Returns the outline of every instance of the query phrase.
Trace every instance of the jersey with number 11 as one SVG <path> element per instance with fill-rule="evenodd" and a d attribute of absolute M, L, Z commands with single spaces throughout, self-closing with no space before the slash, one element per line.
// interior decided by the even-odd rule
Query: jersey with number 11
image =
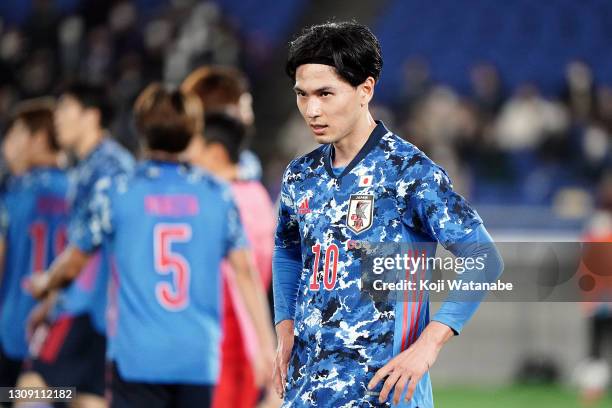
<path fill-rule="evenodd" d="M 174 163 L 149 161 L 140 165 L 133 176 L 99 183 L 97 196 L 94 201 L 94 219 L 90 232 L 78 245 L 88 253 L 104 242 L 109 248 L 114 260 L 118 285 L 116 327 L 109 340 L 113 358 L 123 379 L 130 381 L 161 383 L 186 383 L 215 384 L 218 375 L 221 331 L 220 325 L 221 287 L 220 263 L 230 250 L 246 246 L 240 221 L 228 186 L 214 179 L 206 173 L 188 166 Z"/>
<path fill-rule="evenodd" d="M 22 176 L 10 179 L 2 201 L 6 212 L 7 226 L 4 238 L 6 243 L 3 288 L 0 294 L 0 343 L 5 353 L 12 358 L 21 359 L 26 357 L 28 350 L 26 339 L 26 323 L 28 315 L 36 303 L 26 289 L 26 281 L 34 274 L 43 272 L 58 254 L 62 251 L 66 241 L 67 205 L 66 200 L 68 185 L 66 173 L 60 169 L 50 168 L 37 168 Z"/>

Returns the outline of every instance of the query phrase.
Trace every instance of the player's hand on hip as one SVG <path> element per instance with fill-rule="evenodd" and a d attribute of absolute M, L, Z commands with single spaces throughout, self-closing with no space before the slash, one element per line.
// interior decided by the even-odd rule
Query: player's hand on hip
<path fill-rule="evenodd" d="M 274 361 L 273 382 L 274 387 L 278 395 L 283 398 L 286 385 L 286 381 L 289 362 L 294 343 L 294 320 L 284 320 L 276 325 L 277 343 L 276 357 Z"/>
<path fill-rule="evenodd" d="M 436 360 L 443 345 L 452 335 L 452 331 L 449 327 L 437 322 L 431 322 L 419 337 L 409 348 L 398 355 L 377 371 L 368 385 L 368 389 L 373 390 L 381 381 L 385 380 L 378 399 L 381 403 L 387 400 L 393 388 L 395 388 L 393 399 L 394 405 L 398 403 L 407 386 L 407 391 L 404 399 L 408 401 L 413 397 L 416 387 L 422 377 L 429 370 Z"/>

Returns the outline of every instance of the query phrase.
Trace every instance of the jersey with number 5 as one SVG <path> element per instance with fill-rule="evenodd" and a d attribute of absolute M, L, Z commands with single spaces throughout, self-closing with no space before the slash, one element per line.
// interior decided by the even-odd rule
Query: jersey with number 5
<path fill-rule="evenodd" d="M 90 231 L 79 244 L 80 249 L 90 252 L 105 241 L 113 257 L 118 284 L 117 301 L 117 326 L 109 340 L 113 358 L 122 377 L 129 381 L 160 383 L 187 383 L 214 384 L 218 378 L 221 329 L 220 325 L 221 287 L 220 262 L 231 250 L 246 247 L 246 241 L 229 187 L 206 173 L 186 165 L 149 161 L 140 165 L 133 176 L 101 181 L 97 186 L 98 192 L 94 201 L 94 216 Z"/>

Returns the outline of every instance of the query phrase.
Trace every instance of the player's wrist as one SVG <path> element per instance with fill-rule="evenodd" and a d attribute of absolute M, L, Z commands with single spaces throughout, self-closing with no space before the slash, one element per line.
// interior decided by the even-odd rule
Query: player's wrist
<path fill-rule="evenodd" d="M 34 276 L 30 282 L 30 290 L 33 296 L 37 299 L 41 300 L 45 298 L 50 291 L 49 286 L 50 280 L 50 276 L 47 271 L 43 271 L 34 275 Z"/>
<path fill-rule="evenodd" d="M 60 274 L 53 270 L 49 270 L 45 273 L 46 279 L 46 286 L 45 286 L 47 294 L 51 292 L 55 291 L 67 286 L 68 281 L 63 278 Z"/>
<path fill-rule="evenodd" d="M 284 338 L 288 337 L 293 338 L 294 332 L 294 320 L 290 319 L 286 319 L 279 322 L 275 325 L 276 336 L 279 341 Z"/>
<path fill-rule="evenodd" d="M 442 323 L 435 321 L 431 321 L 427 326 L 423 332 L 421 337 L 426 341 L 431 344 L 435 346 L 438 350 L 442 348 L 447 341 L 452 337 L 454 333 L 452 329 L 448 326 Z"/>
<path fill-rule="evenodd" d="M 293 326 L 294 324 L 294 320 L 290 318 L 286 318 L 279 321 L 275 324 L 275 327 L 278 327 L 282 325 L 289 325 Z"/>

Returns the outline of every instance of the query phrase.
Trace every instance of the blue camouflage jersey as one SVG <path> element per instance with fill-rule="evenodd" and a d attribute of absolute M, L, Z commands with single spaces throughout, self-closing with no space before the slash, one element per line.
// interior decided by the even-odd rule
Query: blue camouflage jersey
<path fill-rule="evenodd" d="M 68 238 L 69 244 L 77 244 L 88 231 L 92 215 L 91 204 L 94 194 L 96 183 L 103 178 L 119 176 L 133 171 L 134 161 L 129 152 L 109 137 L 105 137 L 88 156 L 79 162 L 70 172 L 70 180 L 71 184 L 69 196 L 70 216 L 68 231 Z M 61 295 L 57 313 L 73 315 L 89 314 L 96 329 L 100 334 L 105 334 L 105 316 L 110 265 L 105 248 L 101 248 L 94 256 L 78 277 Z"/>
<path fill-rule="evenodd" d="M 113 182 L 104 179 L 98 184 L 92 221 L 88 234 L 83 235 L 77 245 L 83 251 L 89 252 L 106 243 L 114 263 L 115 276 L 114 281 L 117 286 L 116 301 L 116 327 L 109 327 L 109 341 L 110 357 L 116 364 L 122 380 L 155 383 L 215 384 L 219 375 L 220 359 L 222 282 L 220 272 L 221 261 L 230 251 L 246 247 L 246 240 L 229 186 L 205 172 L 190 166 L 171 162 L 147 161 L 138 166 L 133 176 L 118 177 Z"/>
<path fill-rule="evenodd" d="M 360 292 L 361 258 L 349 248 L 352 242 L 386 243 L 434 243 L 438 242 L 447 247 L 461 240 L 481 225 L 481 219 L 462 197 L 454 192 L 447 174 L 416 147 L 386 129 L 379 121 L 365 145 L 351 163 L 343 169 L 332 169 L 333 146 L 325 145 L 291 162 L 283 176 L 275 251 L 301 257 L 301 273 L 294 316 L 279 314 L 277 309 L 276 322 L 286 319 L 295 319 L 295 342 L 290 361 L 284 407 L 368 407 L 391 406 L 390 402 L 379 404 L 377 393 L 368 392 L 367 385 L 374 373 L 416 340 L 429 321 L 429 298 L 413 299 L 377 300 Z M 433 402 L 430 378 L 427 372 L 418 385 L 411 401 L 400 403 L 400 407 L 433 408 Z M 449 325 L 456 333 L 461 330 L 460 320 L 450 312 L 433 318 Z"/>
<path fill-rule="evenodd" d="M 25 283 L 35 272 L 43 272 L 63 249 L 66 239 L 68 177 L 63 170 L 51 168 L 37 168 L 22 176 L 9 179 L 3 198 L 5 232 L 3 236 L 6 241 L 2 296 L 0 298 L 0 342 L 5 353 L 11 358 L 20 359 L 27 357 L 26 326 L 27 319 L 36 302 L 26 289 Z"/>

